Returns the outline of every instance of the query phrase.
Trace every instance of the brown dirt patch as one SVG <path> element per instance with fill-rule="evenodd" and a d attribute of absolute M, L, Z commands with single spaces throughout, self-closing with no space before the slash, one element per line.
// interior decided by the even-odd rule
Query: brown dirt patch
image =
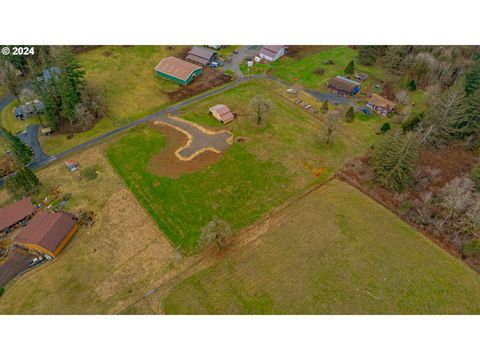
<path fill-rule="evenodd" d="M 175 155 L 175 151 L 186 144 L 188 140 L 187 136 L 181 132 L 167 125 L 159 124 L 151 124 L 152 127 L 162 132 L 166 137 L 166 146 L 160 154 L 153 156 L 150 160 L 148 167 L 148 171 L 161 176 L 169 177 L 174 179 L 178 178 L 182 175 L 192 173 L 200 170 L 207 166 L 215 163 L 220 160 L 222 154 L 206 151 L 201 153 L 191 160 L 187 161 L 182 161 Z"/>
<path fill-rule="evenodd" d="M 222 71 L 213 69 L 208 67 L 204 67 L 203 72 L 198 78 L 194 79 L 192 83 L 177 90 L 173 92 L 167 93 L 171 101 L 179 101 L 188 98 L 212 88 L 216 87 L 229 82 L 233 79 L 231 76 L 224 73 Z"/>
<path fill-rule="evenodd" d="M 288 56 L 292 58 L 299 59 L 310 55 L 317 52 L 329 49 L 330 48 L 334 46 L 327 46 L 305 45 L 289 45 L 286 52 Z"/>

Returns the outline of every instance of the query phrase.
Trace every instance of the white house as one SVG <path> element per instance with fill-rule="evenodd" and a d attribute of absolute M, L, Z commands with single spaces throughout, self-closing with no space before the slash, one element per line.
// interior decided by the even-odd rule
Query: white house
<path fill-rule="evenodd" d="M 283 56 L 285 53 L 285 46 L 279 45 L 263 45 L 259 53 L 259 55 L 261 58 L 271 62 L 276 60 Z"/>

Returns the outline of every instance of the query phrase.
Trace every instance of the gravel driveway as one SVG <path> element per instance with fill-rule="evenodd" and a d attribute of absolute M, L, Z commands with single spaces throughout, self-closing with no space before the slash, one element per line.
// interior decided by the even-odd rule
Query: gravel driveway
<path fill-rule="evenodd" d="M 176 155 L 182 160 L 190 160 L 201 153 L 208 150 L 220 153 L 226 150 L 230 146 L 232 139 L 232 134 L 225 130 L 213 132 L 193 123 L 191 123 L 175 117 L 164 117 L 159 120 L 156 120 L 155 123 L 162 123 L 173 127 L 181 131 L 189 137 L 187 145 L 176 151 Z"/>

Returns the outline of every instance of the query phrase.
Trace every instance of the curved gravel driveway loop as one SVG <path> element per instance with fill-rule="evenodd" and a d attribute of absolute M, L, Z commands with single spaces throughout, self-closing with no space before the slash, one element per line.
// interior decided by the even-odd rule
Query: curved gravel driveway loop
<path fill-rule="evenodd" d="M 156 120 L 155 123 L 168 125 L 187 135 L 188 141 L 186 145 L 176 150 L 175 154 L 180 160 L 187 161 L 192 159 L 204 151 L 212 151 L 218 153 L 225 151 L 232 143 L 233 135 L 229 132 L 225 130 L 214 132 L 202 127 L 197 124 L 189 122 L 174 116 L 167 117 L 164 117 L 159 120 Z"/>

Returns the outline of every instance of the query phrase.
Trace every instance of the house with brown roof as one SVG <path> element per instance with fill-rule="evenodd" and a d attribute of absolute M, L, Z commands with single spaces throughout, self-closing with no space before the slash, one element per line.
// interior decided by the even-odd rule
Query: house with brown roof
<path fill-rule="evenodd" d="M 155 67 L 155 71 L 157 75 L 166 79 L 174 81 L 182 85 L 187 85 L 202 73 L 202 67 L 191 63 L 187 61 L 174 57 L 170 56 L 161 60 L 159 64 Z"/>
<path fill-rule="evenodd" d="M 388 99 L 377 94 L 371 94 L 366 105 L 383 116 L 387 116 L 388 115 L 392 112 L 396 110 L 397 106 L 398 105 L 394 102 Z"/>
<path fill-rule="evenodd" d="M 5 207 L 0 210 L 0 234 L 7 232 L 14 226 L 20 222 L 29 219 L 35 212 L 38 209 L 33 205 L 30 196 L 16 202 Z"/>
<path fill-rule="evenodd" d="M 226 105 L 222 104 L 217 104 L 217 105 L 210 107 L 209 110 L 212 114 L 214 118 L 218 120 L 224 124 L 226 124 L 234 120 L 234 115 L 231 111 Z"/>
<path fill-rule="evenodd" d="M 18 246 L 52 256 L 53 257 L 57 256 L 78 229 L 77 219 L 74 215 L 63 211 L 54 213 L 44 212 L 37 213 L 28 224 L 20 232 L 14 239 L 14 243 Z"/>
<path fill-rule="evenodd" d="M 200 46 L 193 46 L 191 50 L 188 53 L 185 59 L 188 61 L 204 66 L 205 66 L 214 61 L 216 58 L 217 53 L 214 51 L 210 49 Z"/>
<path fill-rule="evenodd" d="M 259 53 L 260 58 L 264 59 L 268 61 L 272 62 L 283 56 L 285 53 L 285 48 L 287 47 L 280 45 L 263 45 Z"/>
<path fill-rule="evenodd" d="M 346 95 L 353 96 L 359 91 L 360 85 L 359 83 L 348 78 L 340 76 L 335 76 L 337 77 L 331 78 L 328 82 L 328 88 L 333 90 L 336 92 Z"/>

